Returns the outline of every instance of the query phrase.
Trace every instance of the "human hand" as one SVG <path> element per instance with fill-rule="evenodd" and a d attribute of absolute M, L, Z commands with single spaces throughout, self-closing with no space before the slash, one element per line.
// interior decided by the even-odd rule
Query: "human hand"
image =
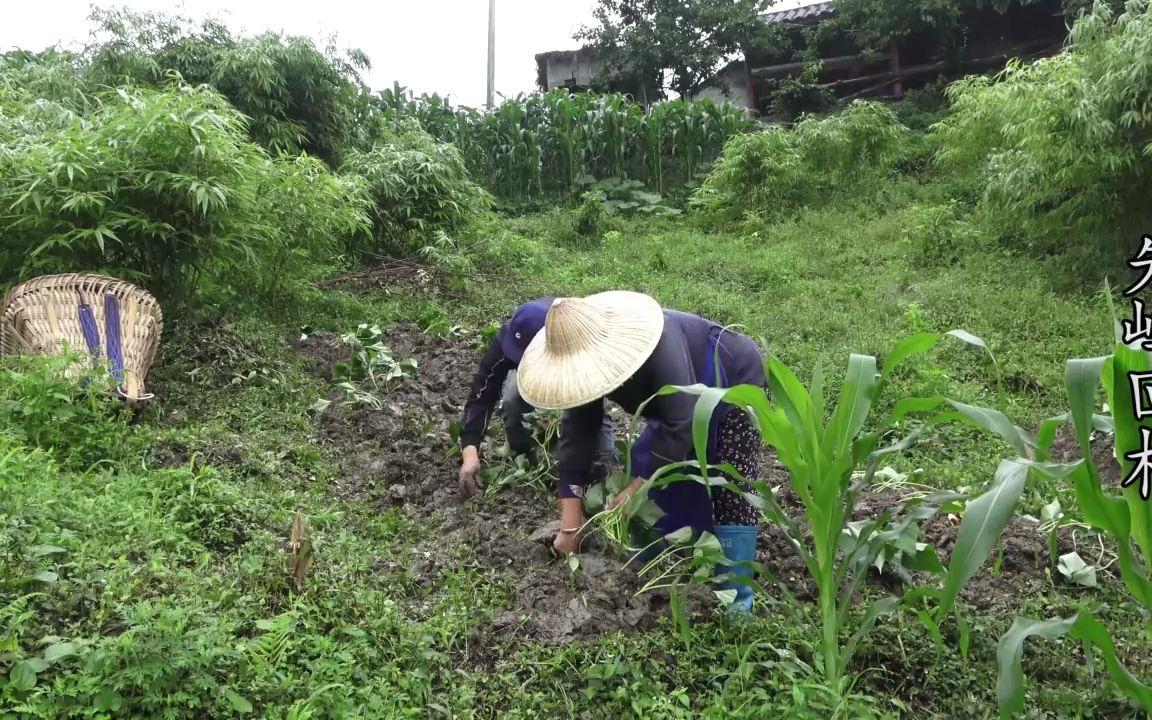
<path fill-rule="evenodd" d="M 581 539 L 581 532 L 584 523 L 582 503 L 579 498 L 561 498 L 560 503 L 560 522 L 557 534 L 553 541 L 553 551 L 560 556 L 570 555 L 578 549 Z"/>
<path fill-rule="evenodd" d="M 481 465 L 478 452 L 475 446 L 469 445 L 462 450 L 462 461 L 459 473 L 459 487 L 461 494 L 465 497 L 470 497 L 480 488 L 479 473 Z"/>
<path fill-rule="evenodd" d="M 580 535 L 578 530 L 566 530 L 562 528 L 553 541 L 553 548 L 556 553 L 561 556 L 567 556 L 576 551 L 580 543 Z"/>
<path fill-rule="evenodd" d="M 629 501 L 642 486 L 644 482 L 644 478 L 636 478 L 630 485 L 614 497 L 608 504 L 607 510 L 613 510 L 618 506 Z"/>

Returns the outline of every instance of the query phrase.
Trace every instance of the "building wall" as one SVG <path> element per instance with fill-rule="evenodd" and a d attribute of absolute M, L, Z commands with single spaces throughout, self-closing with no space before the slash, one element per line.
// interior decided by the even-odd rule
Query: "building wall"
<path fill-rule="evenodd" d="M 739 107 L 747 107 L 748 98 L 746 80 L 742 66 L 729 69 L 718 77 L 719 81 L 708 85 L 692 96 L 692 99 L 711 99 L 714 103 L 721 104 L 726 102 Z"/>
<path fill-rule="evenodd" d="M 590 86 L 600 68 L 599 63 L 595 62 L 588 53 L 574 53 L 561 57 L 554 57 L 546 59 L 546 83 L 549 90 L 574 84 L 583 87 Z"/>

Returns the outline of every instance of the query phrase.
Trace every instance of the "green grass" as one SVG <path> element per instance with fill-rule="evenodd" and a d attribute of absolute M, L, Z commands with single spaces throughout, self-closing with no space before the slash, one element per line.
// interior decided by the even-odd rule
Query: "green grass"
<path fill-rule="evenodd" d="M 803 672 L 819 639 L 812 617 L 798 621 L 770 603 L 752 623 L 706 625 L 688 649 L 670 628 L 554 649 L 527 645 L 475 654 L 470 632 L 503 606 L 508 588 L 463 563 L 436 576 L 431 593 L 409 571 L 380 572 L 380 559 L 409 567 L 417 547 L 435 547 L 438 539 L 402 515 L 340 498 L 334 490 L 338 460 L 317 443 L 308 406 L 324 390 L 285 343 L 301 324 L 347 330 L 364 321 L 412 320 L 431 327 L 487 326 L 530 297 L 625 288 L 647 291 L 668 305 L 747 326 L 806 381 L 821 363 L 831 381 L 853 351 L 883 355 L 908 333 L 961 327 L 988 340 L 1004 372 L 1009 414 L 1025 427 L 1065 409 L 1060 387 L 1065 358 L 1106 353 L 1112 336 L 1106 308 L 1091 295 L 1062 292 L 1045 261 L 986 250 L 972 253 L 959 267 L 918 268 L 904 239 L 912 199 L 930 191 L 898 184 L 872 200 L 806 209 L 790 218 L 707 231 L 682 218 L 619 222 L 600 247 L 578 252 L 555 242 L 563 223 L 575 221 L 567 210 L 489 222 L 479 233 L 491 241 L 479 269 L 496 277 L 471 282 L 466 301 L 313 291 L 291 307 L 239 310 L 224 328 L 173 324 L 152 380 L 161 396 L 140 425 L 123 429 L 127 458 L 113 469 L 59 469 L 53 459 L 0 435 L 0 534 L 12 580 L 0 582 L 0 659 L 29 659 L 62 642 L 76 642 L 76 652 L 41 670 L 32 689 L 8 679 L 0 695 L 0 717 L 123 717 L 95 709 L 120 707 L 136 717 L 781 718 L 829 718 L 828 695 Z M 847 716 L 994 718 L 995 639 L 1011 622 L 1010 614 L 976 615 L 969 659 L 949 650 L 939 654 L 914 618 L 896 617 L 863 645 L 854 670 L 866 670 Z M 1109 683 L 1088 676 L 1068 643 L 1047 643 L 1029 649 L 1032 718 L 1135 717 L 1112 698 Z M 986 357 L 961 345 L 945 345 L 901 371 L 888 396 L 940 394 L 986 405 L 996 404 L 995 377 Z M 924 470 L 916 480 L 942 487 L 985 483 L 1007 448 L 983 435 L 952 428 L 893 464 L 899 471 Z M 318 559 L 303 594 L 288 591 L 280 551 L 296 511 L 308 514 Z M 1113 588 L 1094 593 L 1121 645 L 1138 649 L 1145 640 Z M 1054 615 L 1067 609 L 1076 592 L 1056 584 L 1012 612 Z M 153 459 L 175 448 L 199 453 L 209 467 L 186 463 L 160 470 Z M 1029 511 L 1058 491 L 1044 485 L 1031 490 Z M 28 549 L 48 544 L 64 551 L 40 557 Z M 48 569 L 59 576 L 50 585 L 29 578 Z M 453 546 L 444 552 L 466 559 L 469 549 Z"/>

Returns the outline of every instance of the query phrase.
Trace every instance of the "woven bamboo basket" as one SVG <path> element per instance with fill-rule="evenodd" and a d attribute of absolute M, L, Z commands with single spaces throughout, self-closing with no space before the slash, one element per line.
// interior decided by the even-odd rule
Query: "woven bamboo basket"
<path fill-rule="evenodd" d="M 117 393 L 131 405 L 136 406 L 154 396 L 145 392 L 145 381 L 158 347 L 163 323 L 161 307 L 152 295 L 134 285 L 114 278 L 93 274 L 65 274 L 39 277 L 16 286 L 8 293 L 0 310 L 0 355 L 61 355 L 64 351 L 81 352 L 88 351 L 90 363 L 105 363 L 117 377 Z M 84 372 L 87 368 L 81 362 L 68 371 L 73 375 Z"/>

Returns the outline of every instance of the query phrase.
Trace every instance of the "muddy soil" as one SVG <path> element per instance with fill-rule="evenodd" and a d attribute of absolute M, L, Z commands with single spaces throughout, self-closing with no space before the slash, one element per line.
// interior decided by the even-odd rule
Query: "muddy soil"
<path fill-rule="evenodd" d="M 1091 441 L 1091 457 L 1099 472 L 1102 485 L 1107 488 L 1120 488 L 1122 481 L 1122 469 L 1116 460 L 1114 436 L 1095 432 Z M 1083 456 L 1072 423 L 1067 423 L 1058 429 L 1052 447 L 1051 453 L 1053 462 L 1074 462 Z"/>
<path fill-rule="evenodd" d="M 573 573 L 566 563 L 553 559 L 549 550 L 555 531 L 556 501 L 541 489 L 517 486 L 463 500 L 455 489 L 459 461 L 449 427 L 458 420 L 480 356 L 470 340 L 425 335 L 413 326 L 397 326 L 387 331 L 385 341 L 398 359 L 415 358 L 420 366 L 415 376 L 377 393 L 382 407 L 331 408 L 318 419 L 321 440 L 336 449 L 340 469 L 336 490 L 340 497 L 372 502 L 382 509 L 399 508 L 416 521 L 438 528 L 439 547 L 416 548 L 422 564 L 412 570 L 431 594 L 441 569 L 454 569 L 463 561 L 446 547 L 460 549 L 469 561 L 504 579 L 512 589 L 508 607 L 491 621 L 488 631 L 493 638 L 527 640 L 556 645 L 613 632 L 650 628 L 668 614 L 668 597 L 662 593 L 636 594 L 643 582 L 635 570 L 590 537 L 582 557 L 583 566 Z M 334 363 L 345 361 L 350 352 L 333 333 L 316 333 L 293 344 L 304 357 L 308 372 L 330 381 Z M 702 589 L 689 594 L 687 609 L 697 617 L 715 604 L 712 594 Z M 498 435 L 501 430 L 498 418 L 488 424 Z"/>
<path fill-rule="evenodd" d="M 156 444 L 149 448 L 146 460 L 150 465 L 160 468 L 193 467 L 198 468 L 206 466 L 227 467 L 238 465 L 244 460 L 240 449 L 218 442 L 211 442 L 206 447 L 194 450 L 184 443 L 175 441 L 165 441 Z"/>
<path fill-rule="evenodd" d="M 1071 587 L 1054 569 L 1047 533 L 1041 531 L 1037 520 L 1015 515 L 1005 530 L 999 546 L 961 592 L 961 600 L 975 609 L 988 612 L 1009 611 L 1019 607 L 1021 598 L 1042 592 L 1053 582 Z M 763 525 L 758 542 L 758 560 L 775 573 L 798 599 L 815 599 L 815 587 L 784 529 Z M 769 451 L 762 459 L 761 477 L 769 484 L 780 488 L 777 500 L 782 509 L 803 530 L 805 526 L 802 502 L 788 484 L 788 472 Z M 960 520 L 941 513 L 921 525 L 919 540 L 934 547 L 942 563 L 949 564 Z M 872 488 L 859 496 L 853 517 L 854 521 L 875 518 L 886 510 L 900 505 L 909 495 L 908 491 Z M 1088 563 L 1094 561 L 1099 548 L 1081 531 L 1077 538 L 1070 529 L 1062 529 L 1057 536 L 1056 556 L 1077 550 Z M 1101 470 L 1105 483 L 1119 484 L 1119 469 L 1111 458 L 1112 439 L 1102 437 L 1093 447 L 1093 456 Z M 873 587 L 896 591 L 902 582 L 895 573 L 887 569 L 883 572 L 872 571 L 868 580 Z M 1070 444 L 1054 450 L 1054 460 L 1064 462 L 1080 457 L 1073 436 Z M 922 573 L 912 573 L 914 582 L 932 583 L 934 579 Z"/>
<path fill-rule="evenodd" d="M 466 562 L 502 578 L 512 590 L 508 606 L 485 628 L 490 638 L 528 640 L 557 645 L 606 633 L 646 629 L 668 615 L 668 597 L 658 593 L 636 594 L 642 582 L 635 571 L 600 545 L 586 548 L 583 567 L 574 575 L 565 563 L 551 559 L 549 525 L 555 518 L 555 500 L 540 488 L 514 487 L 463 501 L 458 495 L 455 479 L 458 463 L 449 429 L 459 418 L 480 354 L 471 339 L 428 336 L 415 327 L 401 325 L 388 329 L 385 340 L 397 359 L 414 358 L 420 363 L 416 376 L 377 392 L 382 407 L 331 408 L 319 418 L 320 439 L 335 449 L 341 467 L 335 490 L 341 497 L 370 502 L 383 509 L 398 508 L 422 524 L 435 526 L 444 543 L 416 556 L 427 557 L 415 571 L 431 594 L 440 570 Z M 977 609 L 992 611 L 1018 608 L 1021 597 L 1042 591 L 1049 581 L 1048 540 L 1033 521 L 1016 516 L 1005 533 L 998 570 L 993 570 L 994 556 L 964 590 L 962 599 Z M 758 544 L 758 559 L 801 599 L 813 599 L 815 587 L 784 530 L 763 524 Z M 350 352 L 333 333 L 317 333 L 293 343 L 310 373 L 329 381 L 334 363 L 347 360 Z M 760 477 L 780 489 L 778 503 L 802 526 L 802 506 L 788 485 L 788 471 L 766 452 Z M 934 546 L 946 564 L 956 536 L 956 523 L 941 514 L 923 526 L 920 540 Z M 855 519 L 873 517 L 903 499 L 900 491 L 866 492 L 859 501 Z M 692 593 L 687 607 L 693 615 L 708 613 L 715 604 L 712 594 L 701 588 Z M 1055 460 L 1078 458 L 1075 441 L 1066 427 L 1057 438 Z M 1106 463 L 1112 448 L 1104 441 L 1092 450 L 1111 482 L 1119 484 L 1119 469 Z M 894 588 L 899 583 L 892 575 L 872 573 L 871 583 Z M 1060 535 L 1059 553 L 1069 552 L 1075 546 L 1070 534 Z M 500 422 L 493 418 L 489 427 L 499 434 Z"/>

